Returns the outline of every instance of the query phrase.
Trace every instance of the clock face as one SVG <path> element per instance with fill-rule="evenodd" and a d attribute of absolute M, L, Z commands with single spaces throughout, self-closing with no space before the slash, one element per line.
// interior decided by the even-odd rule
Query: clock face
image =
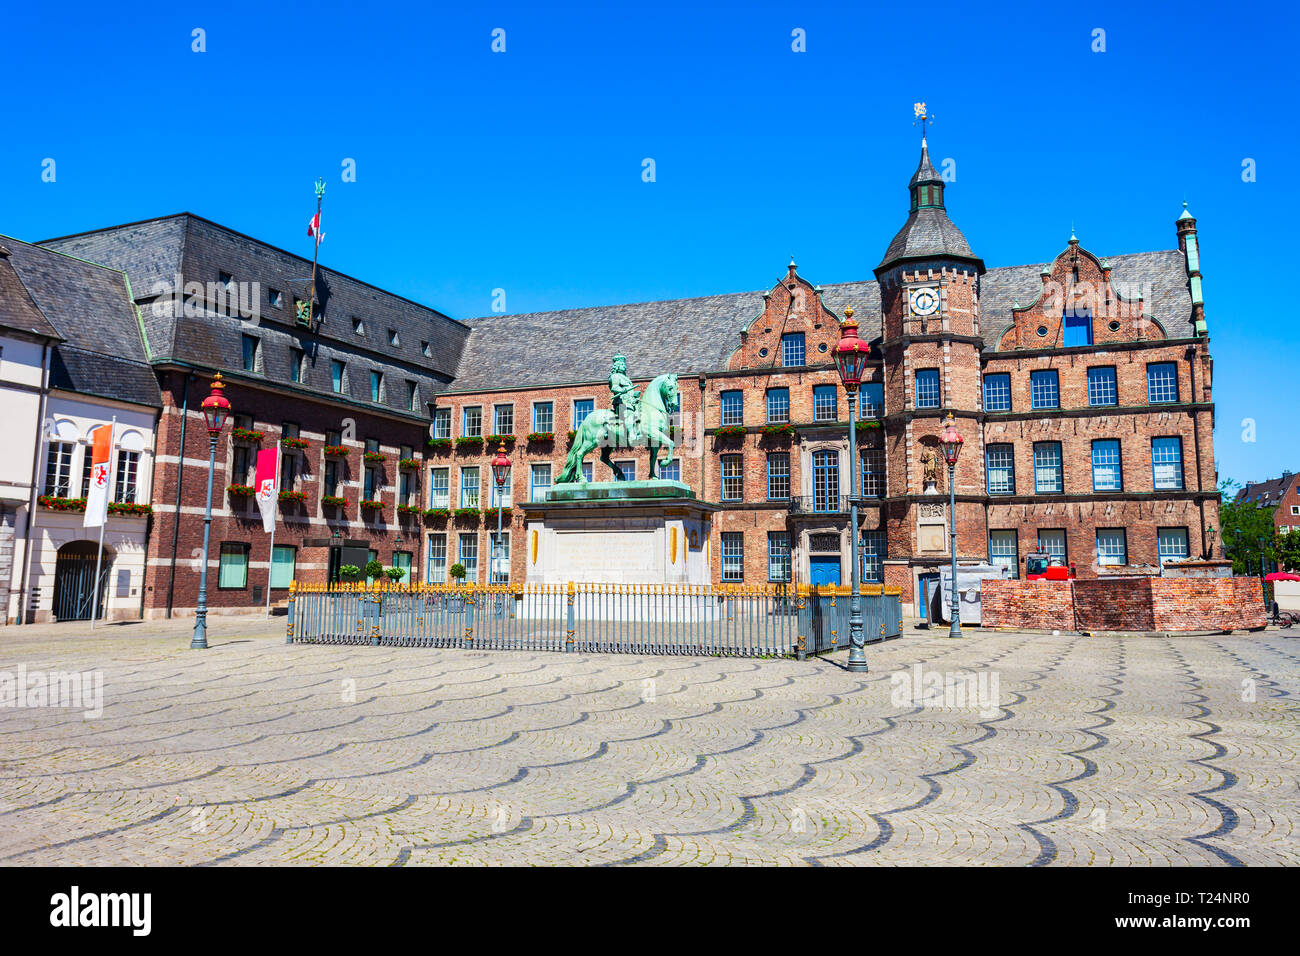
<path fill-rule="evenodd" d="M 937 311 L 939 304 L 939 299 L 937 290 L 930 288 L 911 289 L 909 293 L 911 310 L 913 314 L 923 316 L 931 315 Z"/>

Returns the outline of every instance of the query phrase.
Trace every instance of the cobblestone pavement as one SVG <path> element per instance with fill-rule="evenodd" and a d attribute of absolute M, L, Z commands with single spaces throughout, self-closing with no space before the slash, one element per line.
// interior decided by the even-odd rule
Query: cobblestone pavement
<path fill-rule="evenodd" d="M 1247 636 L 1122 639 L 976 632 L 959 641 L 918 631 L 868 651 L 871 673 L 850 674 L 836 661 L 676 658 L 283 645 L 281 625 L 217 619 L 210 651 L 191 652 L 181 624 L 99 629 L 93 637 L 68 627 L 0 629 L 0 672 L 103 670 L 104 710 L 97 719 L 68 708 L 0 707 L 0 862 L 6 865 L 197 864 L 979 864 L 1226 865 L 1300 863 L 1297 731 L 1300 642 L 1275 631 Z M 969 672 L 1000 697 L 940 708 L 908 694 L 917 664 L 923 677 Z"/>

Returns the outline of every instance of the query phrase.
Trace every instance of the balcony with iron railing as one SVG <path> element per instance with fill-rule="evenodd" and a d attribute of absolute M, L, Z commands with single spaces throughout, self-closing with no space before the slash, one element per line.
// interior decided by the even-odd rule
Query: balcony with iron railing
<path fill-rule="evenodd" d="M 846 495 L 814 495 L 794 497 L 790 499 L 788 511 L 792 515 L 817 514 L 848 514 L 850 507 L 850 498 Z"/>

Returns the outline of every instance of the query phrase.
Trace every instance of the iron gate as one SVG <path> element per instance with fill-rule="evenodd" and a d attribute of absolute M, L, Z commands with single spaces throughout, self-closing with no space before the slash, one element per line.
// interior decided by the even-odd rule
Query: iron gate
<path fill-rule="evenodd" d="M 76 542 L 60 548 L 57 555 L 53 601 L 54 616 L 57 621 L 90 620 L 95 600 L 95 570 L 97 558 L 97 545 L 90 542 Z M 98 583 L 99 601 L 99 618 L 103 619 L 112 562 L 111 554 L 106 548 Z"/>

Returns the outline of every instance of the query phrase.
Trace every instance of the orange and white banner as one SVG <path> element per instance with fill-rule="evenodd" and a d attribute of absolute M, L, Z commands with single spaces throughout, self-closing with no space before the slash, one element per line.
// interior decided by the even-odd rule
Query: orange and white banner
<path fill-rule="evenodd" d="M 101 425 L 91 433 L 91 445 L 86 451 L 92 458 L 83 527 L 99 527 L 105 523 L 109 498 L 110 462 L 112 446 L 113 425 Z"/>

